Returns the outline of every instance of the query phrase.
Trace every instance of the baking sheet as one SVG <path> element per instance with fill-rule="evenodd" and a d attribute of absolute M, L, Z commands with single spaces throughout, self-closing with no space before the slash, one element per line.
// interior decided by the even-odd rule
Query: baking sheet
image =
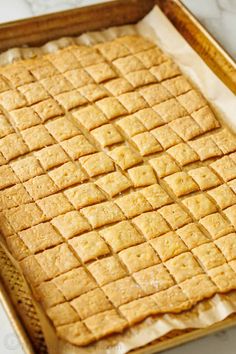
<path fill-rule="evenodd" d="M 160 46 L 165 51 L 170 54 L 181 69 L 200 90 L 210 102 L 213 107 L 220 115 L 232 128 L 236 128 L 236 121 L 234 118 L 234 113 L 236 109 L 236 102 L 233 94 L 212 72 L 181 36 L 156 6 L 142 21 L 135 26 L 125 26 L 116 28 L 112 28 L 104 31 L 84 34 L 76 39 L 65 38 L 51 42 L 38 49 L 27 48 L 23 49 L 13 49 L 4 54 L 0 55 L 0 63 L 4 65 L 18 58 L 28 57 L 39 54 L 50 52 L 69 45 L 76 42 L 90 45 L 112 39 L 127 34 L 133 34 L 138 33 L 149 38 Z M 99 354 L 105 353 L 109 354 L 113 354 L 117 353 L 121 354 L 126 353 L 130 350 L 146 344 L 158 338 L 175 329 L 198 328 L 203 328 L 213 324 L 224 319 L 236 311 L 236 292 L 232 292 L 227 295 L 216 295 L 213 299 L 204 301 L 196 306 L 190 311 L 185 312 L 178 315 L 167 315 L 159 316 L 154 319 L 150 318 L 121 335 L 115 335 L 84 348 L 78 348 L 67 343 L 57 338 L 52 327 L 38 304 L 36 305 L 42 324 L 42 326 L 48 346 L 50 354 L 82 354 L 95 352 Z"/>

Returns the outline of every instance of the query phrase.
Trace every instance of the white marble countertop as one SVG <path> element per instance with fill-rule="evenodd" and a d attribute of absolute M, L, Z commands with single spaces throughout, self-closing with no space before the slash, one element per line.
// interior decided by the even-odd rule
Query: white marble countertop
<path fill-rule="evenodd" d="M 236 59 L 236 0 L 182 0 L 190 9 L 202 23 L 214 36 L 232 56 Z M 0 23 L 28 17 L 35 15 L 63 10 L 70 8 L 96 3 L 99 0 L 6 0 L 0 0 Z M 219 332 L 215 334 L 184 345 L 166 352 L 168 354 L 223 354 L 235 354 L 236 342 L 236 326 L 234 328 Z M 1 304 L 0 305 L 0 354 L 24 354 L 17 337 L 7 317 Z"/>

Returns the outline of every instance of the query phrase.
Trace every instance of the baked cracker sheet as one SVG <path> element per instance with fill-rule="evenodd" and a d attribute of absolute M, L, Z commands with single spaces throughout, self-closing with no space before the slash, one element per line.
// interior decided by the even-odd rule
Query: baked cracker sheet
<path fill-rule="evenodd" d="M 234 116 L 236 109 L 236 103 L 234 95 L 219 79 L 208 67 L 198 55 L 188 44 L 176 30 L 157 6 L 143 19 L 136 26 L 126 26 L 110 28 L 104 31 L 88 33 L 82 35 L 77 38 L 62 38 L 58 40 L 50 42 L 39 48 L 26 48 L 22 49 L 14 48 L 0 55 L 0 65 L 5 65 L 17 59 L 27 58 L 45 53 L 51 52 L 75 43 L 91 45 L 114 39 L 123 35 L 135 34 L 139 34 L 148 38 L 171 56 L 183 72 L 200 90 L 204 95 L 217 113 L 218 117 L 224 120 L 231 128 L 236 129 L 236 120 Z M 83 354 L 87 353 L 108 354 L 123 354 L 133 349 L 147 344 L 165 335 L 173 330 L 180 329 L 182 330 L 190 328 L 204 328 L 223 320 L 233 313 L 236 313 L 236 290 L 226 295 L 215 295 L 212 299 L 204 301 L 195 306 L 192 310 L 177 314 L 170 314 L 159 316 L 155 318 L 149 318 L 141 323 L 119 335 L 114 335 L 106 339 L 101 340 L 94 344 L 83 348 L 79 348 L 71 345 L 58 338 L 40 306 L 36 303 L 35 305 L 41 321 L 42 327 L 48 347 L 49 354 Z"/>

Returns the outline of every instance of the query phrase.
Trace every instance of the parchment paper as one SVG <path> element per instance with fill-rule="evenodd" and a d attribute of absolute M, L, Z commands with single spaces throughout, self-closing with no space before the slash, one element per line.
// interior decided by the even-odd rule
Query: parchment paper
<path fill-rule="evenodd" d="M 39 54 L 51 52 L 74 43 L 91 45 L 108 40 L 115 39 L 116 37 L 128 34 L 140 34 L 150 39 L 170 55 L 192 82 L 192 83 L 198 87 L 210 103 L 212 107 L 217 113 L 232 129 L 236 129 L 236 102 L 234 94 L 226 87 L 195 52 L 175 29 L 157 6 L 147 16 L 135 26 L 125 26 L 113 28 L 103 31 L 84 34 L 77 38 L 62 38 L 58 40 L 50 42 L 40 48 L 12 49 L 0 55 L 0 65 L 4 65 L 18 59 L 31 57 Z M 231 293 L 223 295 L 216 294 L 212 299 L 203 301 L 190 310 L 179 314 L 168 314 L 149 318 L 141 323 L 119 335 L 114 335 L 84 348 L 79 348 L 71 345 L 62 340 L 58 339 L 52 326 L 38 303 L 35 304 L 37 310 L 48 347 L 49 354 L 86 354 L 90 353 L 103 354 L 124 354 L 133 349 L 145 345 L 175 329 L 200 328 L 204 328 L 225 319 L 231 314 L 236 313 L 236 291 L 232 291 Z"/>

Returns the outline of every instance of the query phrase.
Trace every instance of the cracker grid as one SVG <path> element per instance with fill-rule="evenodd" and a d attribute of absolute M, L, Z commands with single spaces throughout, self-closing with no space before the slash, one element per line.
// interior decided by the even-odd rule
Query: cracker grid
<path fill-rule="evenodd" d="M 26 277 L 33 287 L 60 336 L 77 345 L 84 345 L 110 334 L 119 332 L 151 315 L 167 312 L 179 312 L 218 292 L 224 292 L 236 288 L 236 272 L 231 265 L 236 260 L 235 241 L 236 220 L 235 215 L 236 198 L 234 184 L 236 176 L 236 165 L 233 153 L 236 149 L 236 139 L 226 128 L 222 127 L 199 92 L 187 81 L 173 62 L 153 44 L 144 38 L 128 36 L 90 48 L 83 46 L 69 47 L 41 58 L 22 62 L 1 69 L 0 94 L 0 158 L 0 216 L 1 230 L 14 257 L 18 260 Z M 171 297 L 173 306 L 167 302 Z"/>

